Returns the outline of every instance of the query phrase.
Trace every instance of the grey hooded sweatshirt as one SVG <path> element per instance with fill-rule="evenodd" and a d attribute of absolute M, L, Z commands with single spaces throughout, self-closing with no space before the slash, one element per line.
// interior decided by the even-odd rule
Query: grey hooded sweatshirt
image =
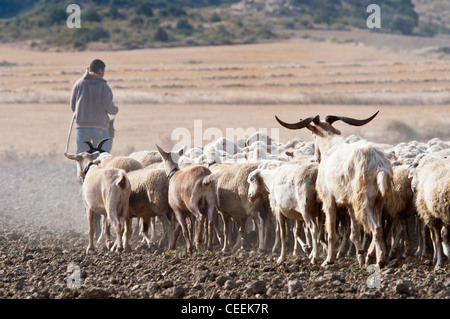
<path fill-rule="evenodd" d="M 93 75 L 86 72 L 84 76 L 75 83 L 72 91 L 71 100 L 71 108 L 75 113 L 76 122 L 77 128 L 101 128 L 107 130 L 109 129 L 109 119 L 108 114 L 115 115 L 118 113 L 118 107 L 114 105 L 112 92 L 106 81 L 101 77 L 97 75 Z"/>

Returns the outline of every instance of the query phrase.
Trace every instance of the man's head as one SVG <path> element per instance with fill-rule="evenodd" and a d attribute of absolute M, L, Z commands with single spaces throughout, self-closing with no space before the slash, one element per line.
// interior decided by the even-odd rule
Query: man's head
<path fill-rule="evenodd" d="M 104 76 L 105 68 L 106 66 L 104 62 L 98 59 L 96 59 L 92 61 L 89 68 L 89 71 L 94 73 L 100 76 Z"/>

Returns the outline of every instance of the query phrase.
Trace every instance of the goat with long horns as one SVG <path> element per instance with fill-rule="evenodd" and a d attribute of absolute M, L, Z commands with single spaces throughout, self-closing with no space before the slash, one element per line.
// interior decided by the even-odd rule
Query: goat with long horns
<path fill-rule="evenodd" d="M 372 234 L 372 241 L 368 250 L 366 260 L 368 264 L 376 251 L 376 260 L 379 265 L 384 265 L 386 248 L 384 243 L 381 214 L 384 202 L 388 193 L 392 191 L 392 167 L 384 150 L 373 143 L 363 140 L 353 143 L 346 143 L 339 130 L 331 125 L 339 120 L 353 126 L 362 126 L 373 120 L 378 112 L 366 119 L 356 119 L 342 116 L 328 115 L 323 122 L 318 115 L 301 120 L 296 123 L 291 124 L 281 121 L 276 115 L 276 120 L 283 126 L 289 129 L 301 129 L 307 127 L 313 134 L 315 142 L 316 158 L 319 163 L 318 174 L 316 186 L 319 198 L 323 203 L 322 209 L 326 216 L 326 230 L 328 234 L 328 244 L 327 257 L 323 265 L 334 263 L 336 258 L 335 244 L 336 240 L 336 213 L 337 207 L 347 207 L 351 220 L 351 232 L 350 239 L 355 244 L 359 264 L 363 265 L 363 247 L 360 241 L 360 226 L 362 225 L 365 231 Z"/>

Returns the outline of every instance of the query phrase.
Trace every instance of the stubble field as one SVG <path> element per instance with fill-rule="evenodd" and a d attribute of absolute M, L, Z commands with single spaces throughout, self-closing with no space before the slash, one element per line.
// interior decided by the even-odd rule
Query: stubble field
<path fill-rule="evenodd" d="M 23 49 L 15 45 L 1 45 L 0 50 L 4 66 L 0 67 L 0 177 L 0 298 L 350 298 L 450 298 L 449 265 L 438 271 L 433 271 L 432 261 L 411 257 L 393 260 L 381 273 L 381 288 L 367 288 L 369 272 L 358 266 L 354 258 L 347 257 L 330 267 L 311 266 L 304 256 L 290 258 L 281 266 L 276 265 L 277 254 L 252 252 L 254 243 L 249 243 L 247 252 L 221 253 L 217 244 L 214 253 L 199 252 L 189 256 L 181 251 L 171 252 L 155 245 L 148 249 L 134 236 L 132 253 L 123 254 L 109 253 L 101 246 L 96 253 L 87 255 L 84 251 L 87 244 L 87 224 L 74 165 L 63 156 L 71 114 L 68 103 L 72 86 L 92 59 L 101 58 L 107 63 L 106 79 L 111 87 L 120 110 L 116 118 L 116 136 L 113 146 L 113 154 L 128 154 L 133 151 L 154 149 L 155 142 L 169 149 L 181 139 L 171 133 L 178 128 L 187 128 L 193 144 L 195 134 L 200 134 L 204 146 L 210 141 L 203 132 L 209 128 L 218 128 L 226 138 L 226 128 L 263 129 L 278 135 L 280 143 L 295 137 L 311 140 L 309 132 L 288 131 L 277 126 L 274 115 L 291 122 L 308 116 L 334 114 L 365 118 L 380 109 L 377 119 L 361 129 L 336 125 L 344 135 L 356 134 L 378 142 L 393 144 L 413 140 L 426 141 L 434 137 L 450 141 L 450 61 L 362 45 L 294 40 L 285 42 L 237 46 L 184 48 L 107 52 L 42 52 Z M 81 268 L 81 287 L 72 290 L 67 287 L 68 267 L 72 263 Z M 201 120 L 201 130 L 194 133 L 194 120 Z M 76 149 L 73 133 L 69 153 Z"/>

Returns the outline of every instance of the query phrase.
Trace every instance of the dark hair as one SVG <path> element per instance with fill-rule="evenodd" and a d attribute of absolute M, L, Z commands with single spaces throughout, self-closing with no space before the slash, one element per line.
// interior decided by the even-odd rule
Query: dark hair
<path fill-rule="evenodd" d="M 104 62 L 98 59 L 96 59 L 92 61 L 89 68 L 90 72 L 98 73 L 99 70 L 104 70 L 106 66 Z"/>

